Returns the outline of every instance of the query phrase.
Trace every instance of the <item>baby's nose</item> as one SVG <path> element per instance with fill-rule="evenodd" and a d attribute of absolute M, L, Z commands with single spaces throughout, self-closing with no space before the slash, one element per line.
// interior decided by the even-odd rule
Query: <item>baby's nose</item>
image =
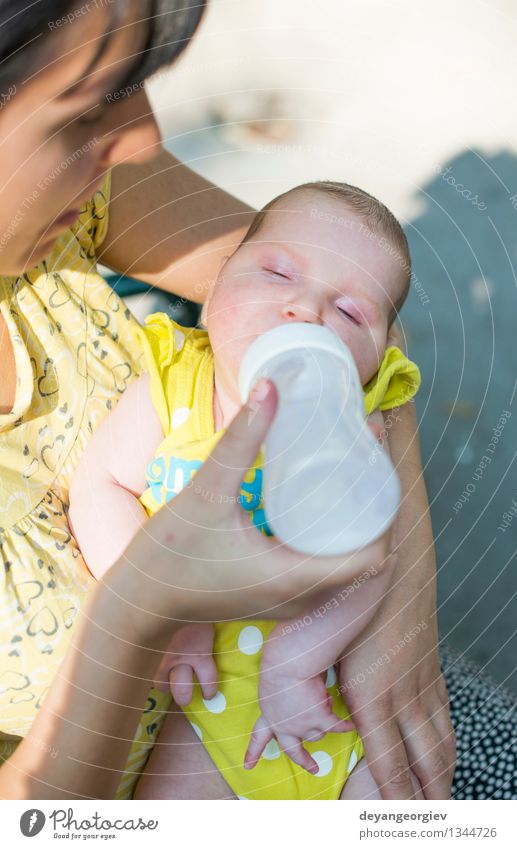
<path fill-rule="evenodd" d="M 282 316 L 285 321 L 296 322 L 301 322 L 321 324 L 323 323 L 318 306 L 314 303 L 287 303 L 282 306 Z"/>

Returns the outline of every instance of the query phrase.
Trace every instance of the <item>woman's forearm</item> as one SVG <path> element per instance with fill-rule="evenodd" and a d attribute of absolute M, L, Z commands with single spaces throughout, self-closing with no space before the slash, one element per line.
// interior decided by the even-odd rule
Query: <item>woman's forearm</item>
<path fill-rule="evenodd" d="M 136 604 L 132 607 L 117 603 L 114 586 L 98 584 L 77 628 L 74 640 L 28 734 L 0 770 L 0 797 L 6 799 L 85 798 L 113 798 L 126 762 L 129 751 L 162 651 L 166 648 L 168 637 L 157 638 L 155 642 L 149 640 L 149 615 L 139 610 Z M 168 636 L 174 632 L 174 623 L 169 621 Z"/>
<path fill-rule="evenodd" d="M 405 596 L 402 602 L 406 608 L 415 602 L 426 607 L 429 616 L 434 615 L 436 606 L 436 571 L 433 536 L 428 498 L 422 469 L 415 404 L 410 402 L 395 410 L 387 411 L 385 415 L 385 423 L 392 460 L 401 479 L 402 499 L 396 525 L 396 544 L 397 560 L 394 572 L 393 589 L 386 601 L 388 609 L 393 607 L 393 612 L 402 612 L 399 594 Z"/>
<path fill-rule="evenodd" d="M 53 682 L 29 732 L 8 761 L 0 769 L 0 796 L 11 799 L 81 797 L 111 798 L 116 790 L 158 663 L 174 632 L 186 622 L 219 620 L 233 617 L 274 618 L 297 615 L 321 591 L 346 584 L 368 564 L 383 562 L 388 548 L 385 539 L 343 558 L 306 558 L 264 537 L 244 523 L 238 498 L 243 474 L 256 457 L 276 409 L 276 394 L 271 386 L 243 407 L 198 473 L 195 486 L 186 488 L 153 516 L 133 539 L 125 553 L 94 587 L 87 607 L 80 615 L 67 656 Z"/>

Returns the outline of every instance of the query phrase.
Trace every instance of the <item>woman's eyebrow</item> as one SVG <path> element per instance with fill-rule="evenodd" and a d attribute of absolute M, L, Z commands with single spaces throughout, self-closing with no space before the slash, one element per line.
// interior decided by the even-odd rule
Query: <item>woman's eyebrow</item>
<path fill-rule="evenodd" d="M 128 64 L 124 65 L 122 73 L 118 73 L 109 83 L 96 81 L 93 85 L 88 86 L 88 78 L 93 72 L 100 59 L 101 59 L 110 43 L 114 34 L 112 30 L 108 30 L 104 35 L 98 46 L 94 55 L 87 66 L 76 81 L 72 83 L 63 91 L 57 95 L 56 100 L 64 100 L 72 97 L 85 89 L 85 94 L 95 91 L 100 93 L 101 89 L 106 94 L 114 91 L 123 86 L 127 80 L 131 78 L 142 62 L 142 50 L 135 54 L 134 60 Z"/>
<path fill-rule="evenodd" d="M 78 79 L 57 95 L 58 100 L 69 98 L 88 86 L 88 78 L 91 74 L 106 51 L 113 37 L 113 32 L 108 30 L 100 41 L 93 56 L 88 65 L 81 73 Z"/>

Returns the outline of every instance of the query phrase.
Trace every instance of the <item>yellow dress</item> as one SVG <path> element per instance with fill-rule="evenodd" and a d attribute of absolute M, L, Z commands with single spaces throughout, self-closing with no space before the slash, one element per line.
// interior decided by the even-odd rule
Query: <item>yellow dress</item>
<path fill-rule="evenodd" d="M 321 768 L 315 777 L 297 766 L 280 750 L 275 740 L 270 742 L 256 767 L 249 772 L 242 767 L 250 733 L 259 714 L 257 691 L 262 644 L 276 623 L 269 621 L 246 621 L 215 623 L 214 657 L 218 668 L 219 690 L 215 698 L 205 701 L 196 682 L 193 701 L 183 710 L 220 772 L 237 796 L 248 799 L 338 799 L 349 772 L 365 753 L 358 733 L 327 734 L 320 742 L 305 744 Z M 140 500 L 150 516 L 190 482 L 225 430 L 213 431 L 214 360 L 206 330 L 182 328 L 164 314 L 158 313 L 148 317 L 145 328 L 137 330 L 146 358 L 151 377 L 151 395 L 165 435 L 146 471 L 147 487 Z M 376 408 L 387 409 L 402 405 L 414 395 L 420 383 L 419 369 L 395 347 L 387 349 L 378 373 L 365 387 L 365 410 L 368 415 Z M 241 503 L 261 532 L 270 535 L 263 509 L 261 459 L 260 454 L 242 482 Z M 349 718 L 349 712 L 337 688 L 335 671 L 332 667 L 327 674 L 327 685 L 333 699 L 334 710 L 341 718 Z"/>
<path fill-rule="evenodd" d="M 49 256 L 23 276 L 0 277 L 0 307 L 8 328 L 16 359 L 17 385 L 13 411 L 0 416 L 0 544 L 2 579 L 0 610 L 0 763 L 12 753 L 21 737 L 25 736 L 68 648 L 78 614 L 95 583 L 68 528 L 67 515 L 69 482 L 91 435 L 133 379 L 142 373 L 142 352 L 133 335 L 138 322 L 96 270 L 96 252 L 107 233 L 110 173 L 99 190 L 81 211 L 77 222 L 57 239 Z M 154 700 L 149 701 L 137 735 L 141 745 L 151 746 L 157 732 Z"/>

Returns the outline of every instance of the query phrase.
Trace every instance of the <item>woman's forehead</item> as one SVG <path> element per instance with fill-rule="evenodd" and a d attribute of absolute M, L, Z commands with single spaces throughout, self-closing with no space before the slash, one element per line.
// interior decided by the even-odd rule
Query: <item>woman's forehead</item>
<path fill-rule="evenodd" d="M 116 80 L 125 78 L 130 67 L 139 62 L 139 53 L 146 45 L 149 23 L 142 19 L 135 4 L 122 4 L 127 8 L 124 16 L 112 14 L 112 8 L 119 4 L 91 5 L 90 11 L 76 18 L 57 19 L 48 37 L 47 62 L 24 81 L 24 86 L 45 86 L 46 99 L 54 98 L 67 99 L 103 87 L 107 92 L 113 88 Z"/>

